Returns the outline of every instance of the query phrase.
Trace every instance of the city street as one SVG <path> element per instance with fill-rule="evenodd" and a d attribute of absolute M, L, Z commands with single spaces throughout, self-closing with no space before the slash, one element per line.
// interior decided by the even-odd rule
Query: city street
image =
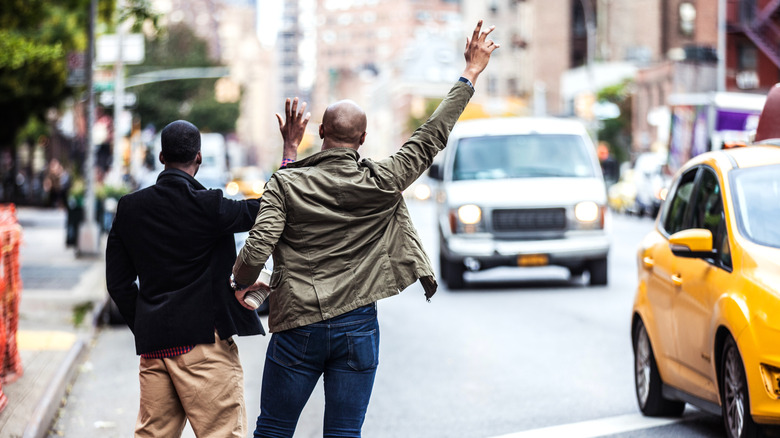
<path fill-rule="evenodd" d="M 609 287 L 587 287 L 584 278 L 570 280 L 568 270 L 549 267 L 523 271 L 502 268 L 469 276 L 466 290 L 451 292 L 443 286 L 428 304 L 418 283 L 399 296 L 379 302 L 379 317 L 382 334 L 379 369 L 363 432 L 365 437 L 524 437 L 528 436 L 705 437 L 725 436 L 719 419 L 689 407 L 681 419 L 646 419 L 640 415 L 635 399 L 630 334 L 631 307 L 636 283 L 636 245 L 653 224 L 652 219 L 611 215 L 612 243 Z M 131 435 L 138 404 L 137 360 L 130 331 L 123 327 L 106 327 L 101 331 L 83 366 L 62 414 L 49 436 L 82 436 L 125 437 Z M 244 369 L 248 413 L 252 427 L 259 410 L 259 395 L 264 355 L 269 337 L 240 338 L 238 342 Z M 321 384 L 315 391 L 300 420 L 296 437 L 319 437 L 322 433 L 323 394 Z M 432 203 L 409 202 L 417 227 L 433 260 L 437 252 Z M 185 436 L 193 436 L 188 427 Z"/>

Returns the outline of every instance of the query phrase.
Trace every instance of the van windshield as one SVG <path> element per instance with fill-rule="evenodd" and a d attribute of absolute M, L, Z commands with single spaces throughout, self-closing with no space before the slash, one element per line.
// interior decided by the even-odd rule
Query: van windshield
<path fill-rule="evenodd" d="M 553 134 L 527 134 L 520 135 L 473 137 L 460 139 L 455 156 L 453 174 L 453 180 L 495 179 L 537 177 L 595 177 L 593 162 L 581 137 L 577 135 Z"/>

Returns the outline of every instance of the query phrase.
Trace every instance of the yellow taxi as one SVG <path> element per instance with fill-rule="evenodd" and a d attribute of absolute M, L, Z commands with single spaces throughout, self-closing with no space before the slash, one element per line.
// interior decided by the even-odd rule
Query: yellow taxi
<path fill-rule="evenodd" d="M 654 230 L 643 239 L 638 251 L 638 287 L 633 308 L 632 331 L 636 394 L 640 410 L 647 416 L 681 416 L 686 403 L 722 416 L 728 437 L 749 437 L 758 435 L 761 424 L 780 424 L 780 147 L 768 144 L 713 151 L 694 157 L 678 171 L 656 221 Z"/>
<path fill-rule="evenodd" d="M 261 197 L 265 189 L 266 177 L 264 173 L 258 167 L 252 166 L 233 168 L 231 171 L 231 181 L 226 185 L 225 192 L 232 197 L 239 195 L 239 194 L 248 199 Z"/>

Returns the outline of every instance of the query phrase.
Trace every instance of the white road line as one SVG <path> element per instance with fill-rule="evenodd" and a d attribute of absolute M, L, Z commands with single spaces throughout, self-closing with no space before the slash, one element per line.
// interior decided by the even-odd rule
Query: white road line
<path fill-rule="evenodd" d="M 689 415 L 679 418 L 656 418 L 646 417 L 637 413 L 581 422 L 530 430 L 498 436 L 491 438 L 557 438 L 561 437 L 572 438 L 590 438 L 664 426 L 692 419 L 696 417 Z"/>

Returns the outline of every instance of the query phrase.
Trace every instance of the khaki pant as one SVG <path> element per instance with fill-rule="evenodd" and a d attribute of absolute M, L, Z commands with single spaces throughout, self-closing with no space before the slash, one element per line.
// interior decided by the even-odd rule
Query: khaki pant
<path fill-rule="evenodd" d="M 180 437 L 187 419 L 196 435 L 200 438 L 209 437 L 246 437 L 247 421 L 243 390 L 243 373 L 238 354 L 238 349 L 232 339 L 222 341 L 215 335 L 216 343 L 196 345 L 189 353 L 164 359 L 140 359 L 139 375 L 140 385 L 140 407 L 136 425 L 135 436 L 152 438 L 165 437 Z"/>

